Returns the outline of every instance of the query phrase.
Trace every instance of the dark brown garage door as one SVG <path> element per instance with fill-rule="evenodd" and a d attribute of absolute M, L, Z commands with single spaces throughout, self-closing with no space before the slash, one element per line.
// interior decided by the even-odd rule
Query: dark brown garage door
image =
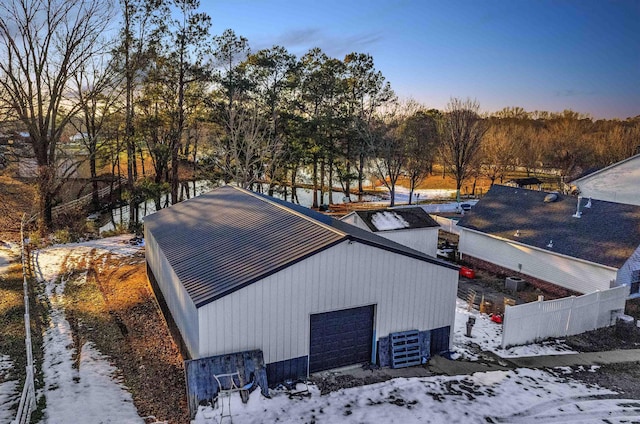
<path fill-rule="evenodd" d="M 324 370 L 336 368 L 348 365 L 367 362 L 371 360 L 373 337 L 374 305 L 362 307 L 311 315 L 310 324 L 310 348 L 309 369 L 311 373 Z"/>

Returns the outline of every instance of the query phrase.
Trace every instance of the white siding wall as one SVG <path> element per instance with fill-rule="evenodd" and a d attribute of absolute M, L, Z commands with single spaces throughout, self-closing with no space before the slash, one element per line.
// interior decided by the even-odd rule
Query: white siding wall
<path fill-rule="evenodd" d="M 616 270 L 608 267 L 591 264 L 565 257 L 548 253 L 523 245 L 467 230 L 462 229 L 459 245 L 459 251 L 464 255 L 469 255 L 500 266 L 537 278 L 580 293 L 588 293 L 598 290 L 605 290 L 611 288 L 611 281 L 616 280 Z M 520 271 L 518 264 L 523 265 Z"/>
<path fill-rule="evenodd" d="M 393 332 L 413 329 L 426 330 L 450 325 L 453 332 L 458 275 L 456 271 L 355 242 L 345 242 L 324 251 L 199 309 L 200 329 L 200 357 L 262 348 L 266 364 L 308 355 L 310 314 L 325 312 L 373 304 L 376 305 L 375 327 L 377 339 Z"/>
<path fill-rule="evenodd" d="M 640 205 L 640 192 L 638 188 L 640 185 L 640 155 L 639 155 L 614 165 L 609 168 L 575 181 L 576 186 L 579 188 L 582 196 L 602 200 L 627 204 Z"/>
<path fill-rule="evenodd" d="M 145 253 L 147 262 L 155 277 L 174 320 L 179 329 L 188 350 L 192 358 L 196 358 L 199 349 L 197 309 L 173 270 L 170 266 L 164 254 L 158 246 L 152 235 L 145 228 Z"/>
<path fill-rule="evenodd" d="M 636 270 L 640 270 L 640 245 L 631 256 L 618 271 L 616 281 L 616 285 L 630 285 L 631 283 L 632 272 Z M 638 293 L 634 293 L 632 297 L 638 297 Z"/>
<path fill-rule="evenodd" d="M 419 251 L 435 257 L 437 253 L 438 233 L 439 227 L 433 227 L 429 228 L 424 228 L 401 230 L 376 232 L 376 234 Z"/>

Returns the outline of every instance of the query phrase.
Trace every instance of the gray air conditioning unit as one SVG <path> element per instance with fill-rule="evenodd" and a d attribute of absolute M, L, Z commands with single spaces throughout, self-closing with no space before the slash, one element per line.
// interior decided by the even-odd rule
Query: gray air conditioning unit
<path fill-rule="evenodd" d="M 516 292 L 525 288 L 526 284 L 525 280 L 519 277 L 515 276 L 505 277 L 505 289 L 510 291 L 512 292 Z"/>

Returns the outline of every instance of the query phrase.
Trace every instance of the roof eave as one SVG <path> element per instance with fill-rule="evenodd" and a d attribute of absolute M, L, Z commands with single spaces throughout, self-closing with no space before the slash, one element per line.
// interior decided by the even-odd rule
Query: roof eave
<path fill-rule="evenodd" d="M 518 245 L 533 249 L 538 251 L 573 260 L 590 265 L 594 265 L 614 271 L 618 271 L 619 267 L 614 267 L 595 262 L 580 258 L 571 256 L 557 252 L 552 251 L 541 248 L 528 244 L 524 243 L 511 239 L 488 233 L 478 230 L 463 226 L 462 225 L 464 231 L 470 231 L 479 234 L 487 236 L 498 240 L 512 243 Z"/>
<path fill-rule="evenodd" d="M 374 247 L 405 256 L 411 257 L 411 258 L 438 265 L 457 271 L 461 268 L 458 266 L 427 255 L 409 248 L 403 249 L 397 249 L 391 246 L 383 244 L 379 244 L 372 241 L 357 237 L 358 236 L 348 235 L 346 239 Z"/>

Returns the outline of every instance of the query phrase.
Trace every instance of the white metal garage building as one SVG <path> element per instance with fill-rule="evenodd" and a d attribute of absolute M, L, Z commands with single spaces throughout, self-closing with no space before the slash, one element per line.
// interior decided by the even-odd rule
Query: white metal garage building
<path fill-rule="evenodd" d="M 146 256 L 148 276 L 171 324 L 178 329 L 184 351 L 194 359 L 258 349 L 262 350 L 270 384 L 289 378 L 305 376 L 312 372 L 356 363 L 380 361 L 382 365 L 388 365 L 389 334 L 413 330 L 420 333 L 422 356 L 450 349 L 459 269 L 455 266 L 305 208 L 230 186 L 226 186 L 145 217 Z"/>

